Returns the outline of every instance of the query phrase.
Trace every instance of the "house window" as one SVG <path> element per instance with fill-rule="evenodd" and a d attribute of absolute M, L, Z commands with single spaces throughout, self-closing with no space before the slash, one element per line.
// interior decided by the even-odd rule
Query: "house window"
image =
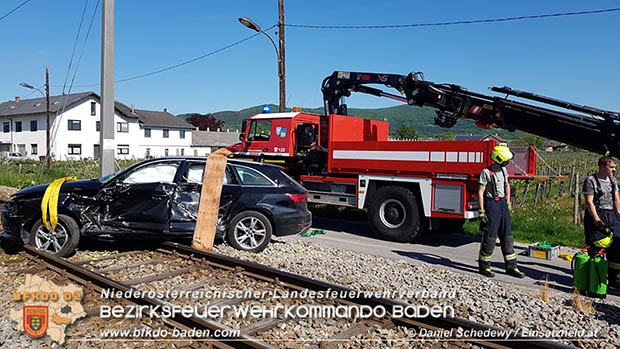
<path fill-rule="evenodd" d="M 10 123 L 8 122 L 4 122 L 3 125 L 3 132 L 5 133 L 9 133 L 10 131 Z"/>
<path fill-rule="evenodd" d="M 144 137 L 146 138 L 150 138 L 151 136 L 151 128 L 144 128 Z"/>
<path fill-rule="evenodd" d="M 81 121 L 79 120 L 68 120 L 68 130 L 81 130 Z"/>
<path fill-rule="evenodd" d="M 117 125 L 117 132 L 122 133 L 128 133 L 128 123 L 124 122 L 118 122 Z"/>
<path fill-rule="evenodd" d="M 81 144 L 69 144 L 68 147 L 68 154 L 71 155 L 81 155 Z"/>
<path fill-rule="evenodd" d="M 179 131 L 180 133 L 180 138 L 183 139 L 185 138 L 185 130 L 181 130 Z"/>
<path fill-rule="evenodd" d="M 96 131 L 99 132 L 100 130 L 100 121 L 96 121 Z"/>
<path fill-rule="evenodd" d="M 32 120 L 30 123 L 30 130 L 33 131 L 37 131 L 38 129 L 38 125 L 37 120 Z"/>
<path fill-rule="evenodd" d="M 129 145 L 118 145 L 117 150 L 117 154 L 120 155 L 128 155 L 129 153 Z"/>
<path fill-rule="evenodd" d="M 38 145 L 36 144 L 31 144 L 31 154 L 33 155 L 37 155 L 38 153 Z"/>
<path fill-rule="evenodd" d="M 165 148 L 165 156 L 168 156 L 169 154 L 169 149 L 167 148 Z"/>
<path fill-rule="evenodd" d="M 91 114 L 92 116 L 96 116 L 96 102 L 91 102 Z"/>
<path fill-rule="evenodd" d="M 15 132 L 21 132 L 22 130 L 22 123 L 21 121 L 17 121 L 16 123 L 15 121 Z"/>
<path fill-rule="evenodd" d="M 163 138 L 169 138 L 169 130 L 167 129 L 163 129 Z"/>

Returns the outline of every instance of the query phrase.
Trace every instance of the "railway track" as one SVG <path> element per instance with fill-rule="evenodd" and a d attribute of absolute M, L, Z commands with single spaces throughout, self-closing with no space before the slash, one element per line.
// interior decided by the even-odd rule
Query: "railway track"
<path fill-rule="evenodd" d="M 180 244 L 167 242 L 154 251 L 132 251 L 103 257 L 94 262 L 90 259 L 71 261 L 46 254 L 27 245 L 24 249 L 35 266 L 11 270 L 6 272 L 33 273 L 47 268 L 101 295 L 124 295 L 119 298 L 127 307 L 138 306 L 145 310 L 143 317 L 154 317 L 170 328 L 181 330 L 199 329 L 209 333 L 209 338 L 192 338 L 192 346 L 210 346 L 220 348 L 263 348 L 317 346 L 324 348 L 336 348 L 340 345 L 362 347 L 379 345 L 390 346 L 385 339 L 375 339 L 383 330 L 400 329 L 403 338 L 392 338 L 390 343 L 405 346 L 430 346 L 437 343 L 433 338 L 424 339 L 417 336 L 423 333 L 444 333 L 443 344 L 455 347 L 524 348 L 573 348 L 560 343 L 512 334 L 500 338 L 456 337 L 457 330 L 463 333 L 503 333 L 502 329 L 456 317 L 418 317 L 402 309 L 413 309 L 410 304 L 391 299 L 371 296 L 350 288 L 227 256 L 196 250 Z M 354 318 L 315 318 L 306 316 L 308 309 L 386 309 L 386 313 Z M 232 316 L 224 312 L 207 314 L 205 309 L 243 308 L 244 306 L 269 309 L 280 306 L 289 309 L 291 313 L 267 311 L 254 316 Z M 321 334 L 301 341 L 293 334 L 301 332 L 306 328 L 319 328 L 322 321 L 331 325 L 316 331 Z M 188 307 L 195 310 L 185 316 L 180 313 L 162 317 L 156 315 L 166 307 Z M 106 302 L 102 298 L 102 304 L 85 309 L 90 316 L 110 314 L 110 306 L 103 313 L 100 307 Z M 177 297 L 181 292 L 200 296 L 196 298 Z M 179 292 L 175 295 L 165 291 L 171 289 Z M 317 298 L 319 294 L 332 296 Z M 282 316 L 288 314 L 299 315 L 303 316 Z M 401 309 L 398 315 L 394 309 Z"/>

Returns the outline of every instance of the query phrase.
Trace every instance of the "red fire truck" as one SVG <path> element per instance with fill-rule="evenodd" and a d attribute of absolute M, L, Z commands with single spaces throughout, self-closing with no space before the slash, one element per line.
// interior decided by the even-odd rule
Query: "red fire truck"
<path fill-rule="evenodd" d="M 478 217 L 477 182 L 481 170 L 492 164 L 489 155 L 497 141 L 389 141 L 387 122 L 347 116 L 346 105 L 340 101 L 352 92 L 361 92 L 394 99 L 418 106 L 431 106 L 438 109 L 435 121 L 441 127 L 451 127 L 461 117 L 475 119 L 480 127 L 498 126 L 512 130 L 519 129 L 574 144 L 573 138 L 551 136 L 534 125 L 522 122 L 534 118 L 539 122 L 551 122 L 559 116 L 591 122 L 583 117 L 469 92 L 455 85 L 440 85 L 425 81 L 420 73 L 402 75 L 344 72 L 336 72 L 323 81 L 325 115 L 314 115 L 297 111 L 289 113 L 258 114 L 242 123 L 241 143 L 229 147 L 237 157 L 281 165 L 308 190 L 308 202 L 368 209 L 369 222 L 374 230 L 387 239 L 405 242 L 414 239 L 422 228 L 438 228 L 455 229 L 463 225 L 464 220 Z M 534 148 L 513 148 L 516 154 L 508 169 L 512 177 L 534 178 L 536 169 L 536 153 Z M 381 84 L 398 89 L 404 97 L 365 86 L 369 84 Z M 562 122 L 557 131 L 575 132 L 570 123 Z M 522 98 L 528 93 L 504 88 L 503 92 L 520 93 Z M 581 139 L 578 146 L 589 148 Z M 540 99 L 545 97 L 530 94 L 524 98 L 535 96 Z M 598 109 L 590 108 L 587 112 L 598 112 Z M 588 131 L 580 125 L 580 132 Z"/>

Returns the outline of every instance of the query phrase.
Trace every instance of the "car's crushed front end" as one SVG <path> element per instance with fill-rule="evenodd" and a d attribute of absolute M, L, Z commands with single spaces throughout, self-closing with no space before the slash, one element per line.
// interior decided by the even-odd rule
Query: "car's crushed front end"
<path fill-rule="evenodd" d="M 0 246 L 6 253 L 14 253 L 23 247 L 24 242 L 21 236 L 21 221 L 23 221 L 24 217 L 20 217 L 17 213 L 13 202 L 9 200 L 3 203 L 0 212 L 0 219 L 3 229 L 3 230 L 0 234 Z"/>

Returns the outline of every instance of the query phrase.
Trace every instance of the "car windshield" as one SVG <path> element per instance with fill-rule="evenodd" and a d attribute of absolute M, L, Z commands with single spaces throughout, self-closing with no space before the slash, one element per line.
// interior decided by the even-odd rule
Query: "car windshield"
<path fill-rule="evenodd" d="M 133 165 L 118 170 L 112 173 L 101 177 L 96 180 L 100 182 L 101 183 L 105 183 L 109 181 L 111 179 L 122 173 L 123 173 L 129 169 L 134 167 Z"/>

